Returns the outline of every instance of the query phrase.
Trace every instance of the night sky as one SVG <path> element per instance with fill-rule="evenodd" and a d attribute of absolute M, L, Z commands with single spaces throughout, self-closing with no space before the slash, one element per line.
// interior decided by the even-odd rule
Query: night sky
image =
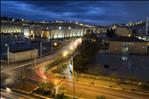
<path fill-rule="evenodd" d="M 6 16 L 16 18 L 22 18 L 32 20 L 46 20 L 44 21 L 51 20 L 60 20 L 71 21 L 69 20 L 75 21 L 79 21 L 94 24 L 103 24 L 122 23 L 127 23 L 131 21 L 138 21 L 145 20 L 146 17 L 149 16 L 149 1 L 44 1 L 27 1 L 23 0 L 19 1 L 12 1 L 5 0 L 1 1 L 1 16 Z"/>

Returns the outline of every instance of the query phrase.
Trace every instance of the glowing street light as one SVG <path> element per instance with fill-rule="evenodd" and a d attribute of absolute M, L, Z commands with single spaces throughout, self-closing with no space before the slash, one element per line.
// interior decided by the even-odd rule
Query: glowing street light
<path fill-rule="evenodd" d="M 71 49 L 69 50 L 73 50 L 74 48 L 72 44 L 69 48 Z"/>
<path fill-rule="evenodd" d="M 54 41 L 54 46 L 55 46 L 59 45 L 55 42 Z"/>
<path fill-rule="evenodd" d="M 10 48 L 9 50 L 9 45 L 7 44 L 4 45 L 7 47 L 7 62 L 9 65 L 9 52 Z"/>
<path fill-rule="evenodd" d="M 63 27 L 58 27 L 59 30 L 63 29 L 61 28 Z"/>
<path fill-rule="evenodd" d="M 75 23 L 78 24 L 77 20 Z"/>
<path fill-rule="evenodd" d="M 63 54 L 64 57 L 67 57 L 68 53 L 68 51 L 64 51 Z"/>
<path fill-rule="evenodd" d="M 69 31 L 71 28 L 72 27 L 68 27 Z"/>

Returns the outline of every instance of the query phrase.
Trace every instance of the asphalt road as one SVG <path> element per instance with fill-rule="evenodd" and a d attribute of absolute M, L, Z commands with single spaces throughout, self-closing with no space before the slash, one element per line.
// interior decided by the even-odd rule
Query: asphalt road
<path fill-rule="evenodd" d="M 75 82 L 75 96 L 87 99 L 96 99 L 97 96 L 101 96 L 101 95 L 106 97 L 106 99 L 149 99 L 149 95 L 141 94 L 128 91 L 119 90 L 111 88 L 107 88 L 93 84 L 91 84 L 83 82 Z M 65 85 L 66 93 L 67 94 L 73 95 L 73 82 L 71 81 L 65 81 L 67 82 L 63 85 Z"/>

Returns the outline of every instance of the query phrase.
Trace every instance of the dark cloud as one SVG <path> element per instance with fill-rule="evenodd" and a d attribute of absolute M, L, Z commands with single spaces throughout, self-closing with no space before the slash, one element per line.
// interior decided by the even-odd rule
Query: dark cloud
<path fill-rule="evenodd" d="M 14 17 L 19 18 L 25 18 L 33 20 L 54 20 L 58 19 L 67 20 L 79 21 L 91 23 L 100 24 L 120 23 L 126 23 L 130 21 L 137 21 L 144 20 L 148 15 L 149 17 L 149 9 L 148 4 L 149 6 L 149 1 L 43 1 L 25 1 L 22 0 L 18 1 L 2 1 L 1 4 L 1 15 L 6 16 Z"/>

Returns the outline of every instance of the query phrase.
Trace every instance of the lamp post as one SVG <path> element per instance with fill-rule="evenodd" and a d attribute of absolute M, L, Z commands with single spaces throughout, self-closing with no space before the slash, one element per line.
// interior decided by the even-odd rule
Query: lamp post
<path fill-rule="evenodd" d="M 33 50 L 35 50 L 34 57 L 34 65 L 36 68 L 36 62 L 37 64 L 36 60 L 36 56 L 37 58 L 36 53 L 36 49 Z"/>
<path fill-rule="evenodd" d="M 40 43 L 40 57 L 42 57 L 42 40 Z"/>
<path fill-rule="evenodd" d="M 71 27 L 68 27 L 69 33 L 69 38 L 70 36 L 71 31 L 70 33 L 71 30 Z"/>
<path fill-rule="evenodd" d="M 72 70 L 73 82 L 73 99 L 75 99 L 75 75 L 73 63 L 73 55 L 71 58 Z"/>
<path fill-rule="evenodd" d="M 75 98 L 75 75 L 73 63 L 73 59 L 77 53 L 70 58 L 70 63 L 72 66 L 72 70 L 70 70 L 73 78 L 73 99 Z M 63 54 L 64 57 L 67 57 L 68 53 L 66 50 Z M 73 50 L 74 48 L 73 49 L 71 45 L 70 49 Z M 71 68 L 70 67 L 70 69 L 71 69 Z"/>
<path fill-rule="evenodd" d="M 7 47 L 7 62 L 9 65 L 9 45 L 7 44 L 4 45 Z"/>

